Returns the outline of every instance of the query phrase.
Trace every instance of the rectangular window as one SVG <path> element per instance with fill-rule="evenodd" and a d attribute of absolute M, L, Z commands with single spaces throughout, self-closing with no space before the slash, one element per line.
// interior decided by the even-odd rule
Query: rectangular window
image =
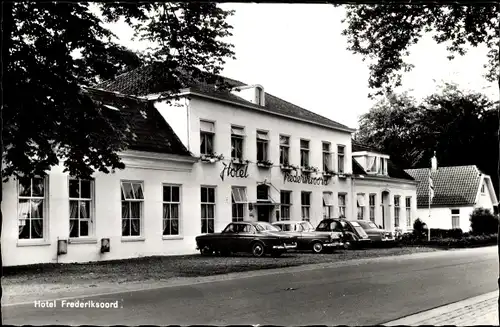
<path fill-rule="evenodd" d="M 300 140 L 300 163 L 301 167 L 308 167 L 309 165 L 309 141 L 307 140 Z"/>
<path fill-rule="evenodd" d="M 384 174 L 384 176 L 387 172 L 386 160 L 387 159 L 383 158 L 378 159 L 380 160 L 379 169 L 378 173 L 380 174 Z"/>
<path fill-rule="evenodd" d="M 331 153 L 331 144 L 328 142 L 322 142 L 323 158 L 323 171 L 330 171 L 332 170 Z"/>
<path fill-rule="evenodd" d="M 214 152 L 215 125 L 214 122 L 205 121 L 201 120 L 200 123 L 200 154 L 202 155 L 206 155 L 213 154 Z"/>
<path fill-rule="evenodd" d="M 412 227 L 411 207 L 411 197 L 406 197 L 405 199 L 406 215 L 406 219 L 407 227 Z"/>
<path fill-rule="evenodd" d="M 245 135 L 244 128 L 232 126 L 231 129 L 231 158 L 234 159 L 243 159 L 244 143 Z"/>
<path fill-rule="evenodd" d="M 280 164 L 283 165 L 288 165 L 289 163 L 290 142 L 290 137 L 282 135 L 280 135 Z"/>
<path fill-rule="evenodd" d="M 460 210 L 458 209 L 453 209 L 451 210 L 452 218 L 452 228 L 460 228 Z"/>
<path fill-rule="evenodd" d="M 338 194 L 338 204 L 339 214 L 339 218 L 345 218 L 346 216 L 346 194 Z"/>
<path fill-rule="evenodd" d="M 245 212 L 248 201 L 247 200 L 246 188 L 242 187 L 232 187 L 232 220 L 233 222 L 238 221 L 243 221 L 245 217 Z"/>
<path fill-rule="evenodd" d="M 399 227 L 400 225 L 399 218 L 400 220 L 400 196 L 396 196 L 398 195 L 394 196 L 394 227 Z"/>
<path fill-rule="evenodd" d="M 369 204 L 370 210 L 369 217 L 370 221 L 375 222 L 375 208 L 376 198 L 376 194 L 370 194 L 369 197 Z"/>
<path fill-rule="evenodd" d="M 268 159 L 268 155 L 269 141 L 268 132 L 261 131 L 257 131 L 257 140 L 256 138 L 257 146 L 257 161 L 267 161 Z"/>
<path fill-rule="evenodd" d="M 19 224 L 18 239 L 44 239 L 45 232 L 44 234 L 46 210 L 46 180 L 43 178 L 20 178 L 18 181 L 18 202 Z"/>
<path fill-rule="evenodd" d="M 344 173 L 345 171 L 345 146 L 343 145 L 338 145 L 337 151 L 338 163 L 338 168 L 337 166 L 338 173 Z"/>
<path fill-rule="evenodd" d="M 331 192 L 323 192 L 323 217 L 324 219 L 329 218 L 333 218 L 333 193 Z"/>
<path fill-rule="evenodd" d="M 215 187 L 201 187 L 201 234 L 210 233 L 214 233 L 215 217 Z"/>
<path fill-rule="evenodd" d="M 128 181 L 122 181 L 121 184 L 122 218 L 122 236 L 141 236 L 142 227 L 144 196 L 143 191 L 143 182 L 141 181 L 132 182 Z"/>
<path fill-rule="evenodd" d="M 302 220 L 305 221 L 310 221 L 310 212 L 311 196 L 311 192 L 301 192 L 301 212 Z"/>
<path fill-rule="evenodd" d="M 180 206 L 181 200 L 180 190 L 180 186 L 174 185 L 163 185 L 163 235 L 179 235 Z"/>
<path fill-rule="evenodd" d="M 359 220 L 363 220 L 365 215 L 365 195 L 363 194 L 357 194 L 357 217 Z"/>
<path fill-rule="evenodd" d="M 485 192 L 485 186 L 484 182 L 481 186 L 481 193 L 484 194 Z"/>
<path fill-rule="evenodd" d="M 291 200 L 291 196 L 292 192 L 290 191 L 282 191 L 284 190 L 280 191 L 280 219 L 283 220 L 290 220 L 291 214 L 291 207 L 292 203 Z"/>
<path fill-rule="evenodd" d="M 70 179 L 69 180 L 69 206 L 70 210 L 69 215 L 70 222 L 69 231 L 69 238 L 89 237 L 93 232 L 92 223 L 93 225 L 93 203 L 94 195 L 93 193 L 94 185 L 92 180 Z"/>
<path fill-rule="evenodd" d="M 370 172 L 377 172 L 377 157 L 373 156 L 368 156 L 367 159 L 367 171 Z"/>

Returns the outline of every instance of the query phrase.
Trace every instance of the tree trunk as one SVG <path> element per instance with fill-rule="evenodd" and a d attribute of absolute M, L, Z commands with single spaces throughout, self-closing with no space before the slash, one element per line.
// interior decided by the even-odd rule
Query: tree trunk
<path fill-rule="evenodd" d="M 499 126 L 498 127 L 498 133 L 497 138 L 499 150 L 497 161 L 498 161 L 497 174 L 499 175 L 497 176 L 499 183 L 499 190 L 500 188 L 500 106 L 499 104 L 497 108 L 498 114 L 498 118 L 497 116 Z M 499 262 L 499 269 L 498 284 L 499 290 L 500 292 L 500 222 L 498 223 L 497 238 L 497 242 Z M 499 292 L 498 304 L 498 310 L 497 310 L 499 321 L 498 319 L 499 326 L 500 324 L 500 294 Z M 499 68 L 499 72 L 497 80 L 499 89 L 500 92 L 500 66 Z M 499 49 L 499 54 L 500 52 L 500 39 L 499 41 L 498 47 Z M 500 4 L 497 8 L 500 13 Z M 498 29 L 500 29 L 500 26 L 497 26 Z M 500 216 L 500 211 L 499 214 Z"/>
<path fill-rule="evenodd" d="M 0 44 L 2 44 L 2 49 L 0 52 L 1 69 L 0 84 L 0 95 L 1 99 L 0 112 L 0 180 L 1 184 L 0 187 L 0 263 L 2 271 L 1 274 L 3 277 L 3 266 L 1 246 L 2 235 L 3 217 L 2 208 L 1 208 L 3 197 L 3 156 L 4 152 L 3 135 L 3 121 L 4 99 L 3 95 L 5 76 L 8 66 L 10 45 L 11 41 L 11 35 L 14 21 L 13 18 L 13 2 L 9 2 L 5 1 L 0 6 L 1 29 Z M 2 311 L 0 308 L 0 322 L 3 326 L 3 318 Z M 0 285 L 0 302 L 3 295 L 3 289 Z"/>

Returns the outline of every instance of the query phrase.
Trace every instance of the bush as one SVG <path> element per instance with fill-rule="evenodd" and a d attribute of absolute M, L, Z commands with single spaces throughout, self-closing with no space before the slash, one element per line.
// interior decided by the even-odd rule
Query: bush
<path fill-rule="evenodd" d="M 463 232 L 460 228 L 448 230 L 449 229 L 432 229 L 431 227 L 431 238 L 452 238 L 456 239 L 464 237 L 463 236 Z"/>
<path fill-rule="evenodd" d="M 481 235 L 496 234 L 498 231 L 498 216 L 496 216 L 488 209 L 481 208 L 477 208 L 470 214 L 471 232 L 474 235 Z"/>
<path fill-rule="evenodd" d="M 419 218 L 418 218 L 414 221 L 413 228 L 413 236 L 417 239 L 425 238 L 424 237 L 426 228 L 423 227 L 425 227 L 425 223 Z"/>

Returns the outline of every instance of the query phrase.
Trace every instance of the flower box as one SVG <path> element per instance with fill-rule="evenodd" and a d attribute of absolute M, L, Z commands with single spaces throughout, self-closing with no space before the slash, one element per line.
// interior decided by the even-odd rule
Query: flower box
<path fill-rule="evenodd" d="M 202 155 L 200 159 L 201 159 L 202 162 L 207 163 L 215 163 L 215 162 L 223 160 L 223 155 L 209 154 L 204 154 L 206 155 Z"/>
<path fill-rule="evenodd" d="M 273 163 L 269 161 L 258 161 L 257 164 L 258 167 L 265 168 L 271 168 L 273 165 Z"/>
<path fill-rule="evenodd" d="M 293 170 L 297 170 L 298 168 L 292 165 L 287 164 L 283 165 L 283 163 L 280 167 L 282 171 L 284 171 L 289 172 Z"/>
<path fill-rule="evenodd" d="M 249 162 L 250 161 L 238 158 L 232 158 L 231 161 L 233 164 L 240 165 L 247 165 Z"/>
<path fill-rule="evenodd" d="M 318 168 L 310 166 L 304 166 L 306 167 L 301 167 L 302 172 L 305 173 L 313 173 L 318 172 Z"/>

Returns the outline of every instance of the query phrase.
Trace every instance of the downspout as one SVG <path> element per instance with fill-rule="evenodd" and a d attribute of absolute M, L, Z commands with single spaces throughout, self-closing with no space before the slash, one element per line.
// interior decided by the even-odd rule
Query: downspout
<path fill-rule="evenodd" d="M 190 108 L 190 104 L 185 97 L 184 99 L 186 110 L 187 122 L 186 126 L 187 130 L 187 143 L 188 151 L 192 153 L 192 150 L 190 145 L 191 143 L 191 136 L 190 129 L 191 131 Z"/>

